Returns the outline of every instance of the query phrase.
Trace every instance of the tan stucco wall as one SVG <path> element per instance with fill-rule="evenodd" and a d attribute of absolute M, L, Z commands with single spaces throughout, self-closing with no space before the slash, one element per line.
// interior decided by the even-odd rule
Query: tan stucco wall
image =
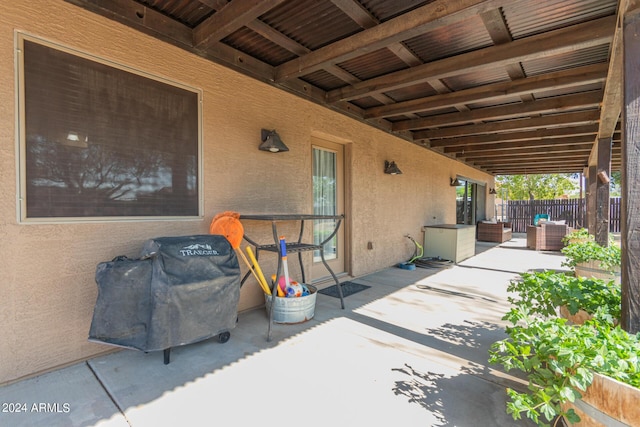
<path fill-rule="evenodd" d="M 94 356 L 112 348 L 86 341 L 97 291 L 94 278 L 96 264 L 119 255 L 136 256 L 145 239 L 160 236 L 207 233 L 212 216 L 227 209 L 245 213 L 308 213 L 311 209 L 310 159 L 311 135 L 321 135 L 347 143 L 348 213 L 346 228 L 351 240 L 350 273 L 356 276 L 375 271 L 407 259 L 413 251 L 405 235 L 422 236 L 422 225 L 455 221 L 454 188 L 449 186 L 449 177 L 458 174 L 493 184 L 492 177 L 259 82 L 253 80 L 59 0 L 13 0 L 4 4 L 0 20 L 0 123 L 0 326 L 0 384 Z M 201 220 L 22 225 L 17 223 L 15 76 L 14 45 L 17 30 L 201 89 L 203 93 L 204 216 Z M 291 151 L 275 155 L 258 151 L 260 128 L 276 129 Z M 262 297 L 255 282 L 248 282 L 242 289 L 240 311 L 262 304 Z M 404 174 L 396 177 L 383 174 L 384 160 L 395 160 Z M 273 265 L 265 255 L 262 267 L 270 272 Z M 487 208 L 489 217 L 494 207 L 489 196 Z M 373 250 L 367 250 L 367 242 L 373 242 Z M 269 230 L 258 230 L 268 237 Z"/>

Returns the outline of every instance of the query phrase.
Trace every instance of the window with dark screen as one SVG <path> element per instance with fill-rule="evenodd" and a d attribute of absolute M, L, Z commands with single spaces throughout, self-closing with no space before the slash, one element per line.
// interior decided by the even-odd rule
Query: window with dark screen
<path fill-rule="evenodd" d="M 200 140 L 200 91 L 188 87 L 32 38 L 21 36 L 19 69 L 20 123 L 20 211 L 21 220 L 28 221 L 67 219 L 94 220 L 152 217 L 196 217 L 200 215 Z"/>

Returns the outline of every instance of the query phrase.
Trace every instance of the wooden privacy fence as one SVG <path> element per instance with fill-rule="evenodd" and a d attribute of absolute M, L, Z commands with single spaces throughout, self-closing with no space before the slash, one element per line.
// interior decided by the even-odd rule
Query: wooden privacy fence
<path fill-rule="evenodd" d="M 585 199 L 558 199 L 556 200 L 529 200 L 507 201 L 502 204 L 498 201 L 496 207 L 496 212 L 498 217 L 504 217 L 512 222 L 512 232 L 525 233 L 527 225 L 531 225 L 533 217 L 537 214 L 548 214 L 551 220 L 565 220 L 568 225 L 573 228 L 586 228 Z M 620 197 L 610 198 L 610 232 L 620 232 L 621 215 L 620 202 Z M 505 215 L 500 215 L 502 211 Z"/>

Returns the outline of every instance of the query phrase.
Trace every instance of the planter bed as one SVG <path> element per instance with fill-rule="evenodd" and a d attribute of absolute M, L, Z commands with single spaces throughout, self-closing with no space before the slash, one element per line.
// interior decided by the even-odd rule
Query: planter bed
<path fill-rule="evenodd" d="M 587 262 L 579 263 L 575 266 L 575 272 L 576 276 L 585 277 L 590 277 L 597 278 L 610 281 L 610 280 L 614 280 L 616 284 L 621 284 L 621 278 L 620 267 L 616 268 L 613 273 L 600 267 L 600 262 L 596 260 L 592 260 Z"/>
<path fill-rule="evenodd" d="M 583 398 L 573 403 L 565 403 L 565 409 L 573 408 L 582 420 L 575 424 L 570 424 L 565 421 L 567 425 L 579 427 L 609 427 L 636 426 L 640 425 L 640 389 L 631 386 L 601 374 L 594 373 L 594 378 L 592 383 L 583 394 Z"/>

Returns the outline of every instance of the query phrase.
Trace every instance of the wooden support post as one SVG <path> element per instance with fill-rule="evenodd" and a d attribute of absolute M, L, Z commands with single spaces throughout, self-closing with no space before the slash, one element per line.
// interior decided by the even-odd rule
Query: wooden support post
<path fill-rule="evenodd" d="M 621 182 L 622 186 L 621 233 L 622 257 L 622 269 L 621 273 L 622 287 L 622 307 L 621 324 L 622 328 L 633 334 L 640 332 L 640 189 L 639 185 L 640 181 L 640 78 L 637 73 L 640 68 L 640 8 L 624 16 L 623 31 L 623 58 L 624 63 L 623 82 L 623 105 L 622 112 L 623 122 Z"/>
<path fill-rule="evenodd" d="M 581 201 L 578 210 L 579 213 L 576 219 L 575 227 L 576 229 L 581 228 L 585 228 L 586 224 L 587 216 L 585 212 L 586 210 L 586 201 L 585 180 L 585 171 L 584 168 L 580 175 L 580 193 L 579 200 Z"/>
<path fill-rule="evenodd" d="M 597 214 L 596 216 L 597 206 L 597 165 L 589 165 L 587 169 L 587 183 L 586 206 L 586 211 L 587 227 L 590 234 L 595 236 L 596 232 Z"/>
<path fill-rule="evenodd" d="M 595 183 L 596 192 L 595 199 L 595 236 L 596 242 L 603 246 L 608 246 L 609 238 L 610 196 L 610 172 L 612 140 L 609 138 L 602 138 L 597 141 L 596 153 L 597 161 L 596 169 L 597 168 Z"/>

